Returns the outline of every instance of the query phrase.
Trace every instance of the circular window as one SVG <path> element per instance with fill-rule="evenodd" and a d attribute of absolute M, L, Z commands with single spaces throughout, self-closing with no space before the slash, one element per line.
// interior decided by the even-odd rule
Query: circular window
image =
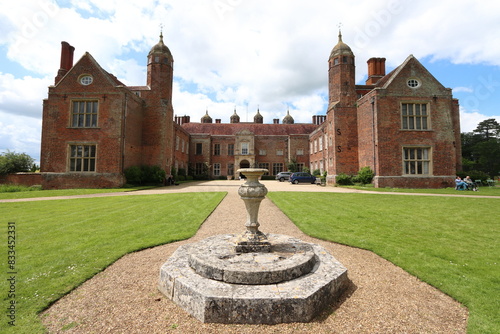
<path fill-rule="evenodd" d="M 93 80 L 92 76 L 88 75 L 81 76 L 79 80 L 82 85 L 90 85 L 93 81 Z"/>
<path fill-rule="evenodd" d="M 407 83 L 408 86 L 412 88 L 415 88 L 419 86 L 420 84 L 418 80 L 414 79 L 409 79 Z"/>

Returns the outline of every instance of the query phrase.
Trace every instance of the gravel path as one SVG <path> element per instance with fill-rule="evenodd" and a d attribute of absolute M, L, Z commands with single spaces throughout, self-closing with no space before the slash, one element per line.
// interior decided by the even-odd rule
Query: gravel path
<path fill-rule="evenodd" d="M 199 240 L 216 234 L 239 233 L 243 231 L 246 218 L 244 203 L 236 193 L 241 181 L 213 181 L 189 186 L 168 187 L 152 191 L 135 192 L 134 194 L 150 193 L 214 191 L 228 191 L 228 194 L 217 208 L 207 219 L 194 237 L 188 240 L 169 244 L 126 255 L 109 267 L 60 300 L 41 315 L 42 321 L 51 333 L 274 333 L 466 333 L 468 312 L 466 308 L 451 298 L 376 255 L 370 252 L 308 237 L 304 234 L 267 198 L 262 202 L 259 214 L 260 230 L 264 232 L 290 235 L 308 242 L 314 242 L 326 248 L 348 269 L 348 275 L 352 282 L 351 287 L 342 300 L 312 322 L 272 325 L 237 325 L 203 324 L 158 292 L 156 287 L 160 267 L 180 245 Z M 329 191 L 358 192 L 339 188 L 302 185 L 264 181 L 270 191 Z"/>

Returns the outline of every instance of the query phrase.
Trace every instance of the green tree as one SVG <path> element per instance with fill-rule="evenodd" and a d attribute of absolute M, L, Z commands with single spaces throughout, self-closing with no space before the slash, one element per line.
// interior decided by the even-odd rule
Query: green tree
<path fill-rule="evenodd" d="M 486 172 L 491 177 L 493 177 L 500 174 L 500 140 L 496 138 L 492 138 L 488 140 L 480 143 L 476 145 L 476 151 L 478 154 L 478 165 L 481 171 Z"/>
<path fill-rule="evenodd" d="M 485 139 L 485 140 L 489 140 L 491 138 L 499 138 L 500 136 L 500 125 L 495 119 L 491 118 L 483 121 L 479 123 L 477 127 L 473 132 L 479 135 Z"/>
<path fill-rule="evenodd" d="M 500 159 L 498 158 L 500 155 L 500 124 L 494 119 L 488 119 L 479 123 L 476 129 L 471 132 L 461 134 L 462 144 L 462 154 L 463 168 L 465 172 L 475 170 L 483 172 L 492 177 L 496 175 L 500 175 Z"/>
<path fill-rule="evenodd" d="M 297 172 L 298 170 L 298 164 L 296 159 L 294 158 L 293 158 L 288 162 L 287 167 L 288 171 L 293 172 Z"/>
<path fill-rule="evenodd" d="M 357 176 L 357 181 L 363 184 L 370 184 L 375 176 L 373 170 L 368 166 L 367 166 L 360 169 Z"/>
<path fill-rule="evenodd" d="M 20 153 L 12 152 L 8 150 L 8 151 L 0 154 L 0 174 L 6 174 L 20 172 L 29 172 L 33 165 L 34 159 L 25 153 Z"/>
<path fill-rule="evenodd" d="M 473 162 L 475 164 L 478 159 L 477 154 L 477 152 L 475 152 L 475 146 L 482 141 L 482 136 L 473 132 L 465 132 L 461 134 L 462 150 L 462 156 L 463 158 Z"/>
<path fill-rule="evenodd" d="M 144 165 L 140 166 L 133 166 L 128 168 L 124 171 L 127 183 L 134 185 L 147 185 L 145 184 L 156 185 L 163 184 L 166 177 L 166 172 L 159 166 L 155 166 Z"/>

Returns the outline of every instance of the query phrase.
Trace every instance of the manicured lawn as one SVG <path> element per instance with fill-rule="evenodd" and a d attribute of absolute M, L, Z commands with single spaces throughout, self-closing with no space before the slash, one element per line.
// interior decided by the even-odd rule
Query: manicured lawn
<path fill-rule="evenodd" d="M 217 193 L 194 193 L 128 196 L 25 202 L 0 203 L 0 210 L 2 218 L 3 259 L 0 268 L 3 274 L 0 283 L 0 290 L 2 294 L 2 314 L 0 324 L 0 333 L 44 333 L 44 328 L 36 315 L 61 297 L 114 262 L 125 254 L 146 248 L 188 238 L 196 232 L 200 225 L 223 199 L 225 193 Z M 7 240 L 8 222 L 15 222 L 16 241 L 15 246 L 15 268 L 7 268 Z M 7 308 L 11 300 L 16 300 L 16 327 L 10 327 L 7 323 Z M 11 289 L 5 273 L 15 271 L 15 298 L 9 298 L 7 292 Z"/>
<path fill-rule="evenodd" d="M 267 195 L 301 230 L 311 236 L 373 251 L 388 260 L 446 293 L 467 306 L 470 312 L 468 327 L 468 333 L 500 333 L 500 199 L 384 195 L 377 194 L 302 193 L 298 192 L 272 192 Z"/>
<path fill-rule="evenodd" d="M 459 191 L 452 188 L 430 189 L 416 189 L 394 188 L 374 188 L 373 185 L 367 185 L 365 186 L 343 186 L 341 187 L 363 190 L 381 192 L 389 192 L 412 193 L 420 193 L 437 194 L 456 195 L 479 196 L 500 196 L 500 186 L 491 187 L 485 186 L 479 187 L 477 192 L 471 191 Z"/>
<path fill-rule="evenodd" d="M 3 188 L 8 188 L 0 186 L 0 199 L 21 199 L 25 198 L 46 197 L 65 196 L 82 195 L 103 193 L 120 192 L 124 192 L 133 191 L 152 188 L 153 187 L 142 187 L 124 188 L 102 189 L 76 189 L 54 190 L 39 190 L 35 188 L 37 190 L 11 191 L 1 189 Z"/>

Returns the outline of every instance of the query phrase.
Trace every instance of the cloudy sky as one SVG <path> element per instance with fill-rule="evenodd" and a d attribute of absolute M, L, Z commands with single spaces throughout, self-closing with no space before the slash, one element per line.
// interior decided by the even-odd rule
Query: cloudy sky
<path fill-rule="evenodd" d="M 258 107 L 266 123 L 275 118 L 283 119 L 288 109 L 296 122 L 311 122 L 311 115 L 325 114 L 327 97 L 327 62 L 330 51 L 337 42 L 340 24 L 344 42 L 350 45 L 356 57 L 356 79 L 359 84 L 365 83 L 367 68 L 366 61 L 371 57 L 386 57 L 387 72 L 402 63 L 409 54 L 416 56 L 444 86 L 452 88 L 454 96 L 460 99 L 462 132 L 471 131 L 484 119 L 495 118 L 500 122 L 500 2 L 496 0 L 473 1 L 431 0 L 365 0 L 351 1 L 329 0 L 197 0 L 24 0 L 11 2 L 0 11 L 0 152 L 8 150 L 27 153 L 38 160 L 40 147 L 42 100 L 47 97 L 47 87 L 52 84 L 60 63 L 60 41 L 66 41 L 75 47 L 75 63 L 87 50 L 107 70 L 129 85 L 146 85 L 146 56 L 152 46 L 157 43 L 162 28 L 165 42 L 174 56 L 174 84 L 173 101 L 175 115 L 190 115 L 192 121 L 198 121 L 207 109 L 212 118 L 227 122 L 235 107 L 242 121 L 252 120 Z"/>

